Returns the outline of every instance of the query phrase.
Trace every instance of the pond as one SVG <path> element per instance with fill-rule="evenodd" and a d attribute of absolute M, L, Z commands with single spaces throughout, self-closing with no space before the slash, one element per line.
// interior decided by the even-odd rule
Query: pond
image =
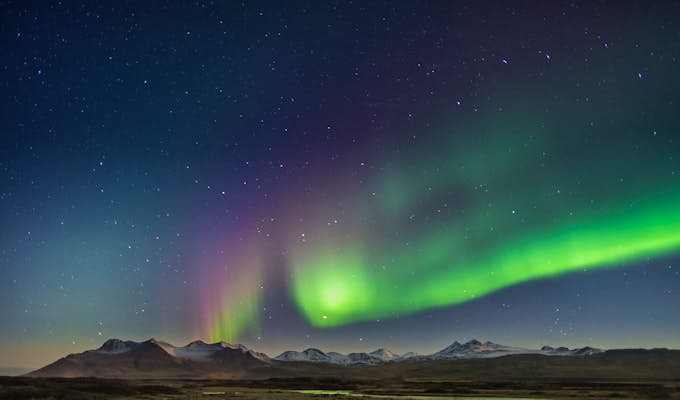
<path fill-rule="evenodd" d="M 361 397 L 382 398 L 396 398 L 412 400 L 550 400 L 543 398 L 539 399 L 535 398 L 501 397 L 477 396 L 445 396 L 447 395 L 437 396 L 411 395 L 404 395 L 394 394 L 386 395 L 366 394 L 359 392 L 348 390 L 295 390 L 294 392 L 307 394 L 326 395 L 340 395 Z"/>

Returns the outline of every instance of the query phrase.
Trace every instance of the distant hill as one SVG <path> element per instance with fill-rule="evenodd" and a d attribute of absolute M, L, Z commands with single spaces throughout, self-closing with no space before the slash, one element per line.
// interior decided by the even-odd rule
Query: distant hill
<path fill-rule="evenodd" d="M 115 378 L 192 377 L 202 376 L 207 377 L 238 378 L 247 375 L 250 369 L 270 366 L 270 360 L 266 355 L 252 351 L 241 345 L 234 345 L 222 342 L 209 344 L 199 341 L 193 342 L 183 347 L 177 347 L 165 342 L 152 339 L 142 342 L 123 341 L 116 339 L 110 339 L 97 349 L 67 356 L 27 375 L 35 377 L 80 377 L 85 376 Z"/>
<path fill-rule="evenodd" d="M 538 350 L 520 348 L 473 340 L 463 343 L 455 342 L 443 349 L 430 355 L 419 355 L 412 353 L 400 355 L 383 348 L 367 353 L 351 353 L 346 355 L 314 349 L 300 351 L 287 351 L 274 358 L 252 350 L 242 345 L 220 342 L 209 344 L 199 340 L 180 347 L 155 339 L 139 342 L 110 339 L 97 349 L 69 355 L 26 375 L 34 377 L 167 378 L 189 378 L 250 379 L 316 377 L 340 377 L 356 379 L 392 379 L 396 377 L 414 379 L 556 379 L 575 378 L 598 379 L 680 379 L 680 351 L 663 349 L 629 349 L 605 351 L 589 347 L 575 349 L 544 347 Z"/>
<path fill-rule="evenodd" d="M 515 354 L 538 354 L 554 356 L 589 355 L 600 353 L 604 350 L 590 347 L 571 349 L 564 347 L 553 348 L 545 346 L 537 350 L 502 345 L 487 341 L 483 343 L 474 339 L 464 343 L 455 342 L 440 351 L 427 355 L 421 355 L 411 352 L 400 355 L 385 348 L 381 348 L 369 353 L 352 353 L 345 355 L 333 352 L 326 353 L 318 349 L 311 348 L 300 352 L 296 351 L 286 351 L 274 358 L 275 360 L 289 362 L 303 362 L 326 363 L 342 365 L 359 364 L 379 364 L 387 362 L 399 362 L 409 360 L 414 361 L 481 358 L 492 358 Z"/>

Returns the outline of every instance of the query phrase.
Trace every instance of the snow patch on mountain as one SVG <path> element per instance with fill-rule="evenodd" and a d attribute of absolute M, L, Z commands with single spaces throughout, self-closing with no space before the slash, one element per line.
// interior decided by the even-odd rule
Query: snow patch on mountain
<path fill-rule="evenodd" d="M 107 354 L 119 354 L 127 352 L 134 348 L 139 343 L 132 341 L 125 341 L 118 339 L 109 339 L 99 348 L 92 351 Z"/>
<path fill-rule="evenodd" d="M 483 343 L 474 339 L 462 344 L 455 340 L 451 345 L 429 356 L 432 359 L 445 359 L 468 358 L 484 358 L 497 357 L 505 355 L 530 353 L 533 351 L 526 349 L 501 345 L 488 341 Z"/>
<path fill-rule="evenodd" d="M 345 355 L 337 352 L 326 353 L 319 349 L 309 348 L 303 351 L 285 351 L 273 359 L 284 362 L 302 362 L 325 363 L 340 365 L 350 365 L 361 364 L 372 365 L 390 362 L 399 362 L 407 360 L 438 360 L 480 358 L 490 358 L 516 354 L 540 354 L 550 356 L 587 356 L 600 353 L 604 350 L 591 347 L 575 348 L 544 346 L 538 350 L 507 346 L 494 343 L 489 341 L 483 342 L 474 339 L 463 343 L 456 341 L 442 350 L 429 355 L 420 355 L 410 352 L 399 355 L 386 348 L 380 348 L 371 352 L 356 352 Z M 224 342 L 207 343 L 199 340 L 190 343 L 185 346 L 175 346 L 169 343 L 154 339 L 143 342 L 125 341 L 118 339 L 109 339 L 99 348 L 90 352 L 113 355 L 126 353 L 143 344 L 151 344 L 159 347 L 168 354 L 176 358 L 198 362 L 207 362 L 224 355 L 224 351 L 235 351 L 270 364 L 271 360 L 266 354 L 254 351 L 243 345 Z"/>
<path fill-rule="evenodd" d="M 119 339 L 109 339 L 99 348 L 93 351 L 98 353 L 107 354 L 122 354 L 128 352 L 144 343 L 148 343 L 159 347 L 168 354 L 174 357 L 187 360 L 198 361 L 210 361 L 213 356 L 226 348 L 239 351 L 262 361 L 269 362 L 269 357 L 265 354 L 254 351 L 241 344 L 232 344 L 224 342 L 206 343 L 200 340 L 192 342 L 185 346 L 175 346 L 169 343 L 155 339 L 151 339 L 145 342 L 123 341 Z"/>
<path fill-rule="evenodd" d="M 399 355 L 394 353 L 390 350 L 385 348 L 381 348 L 376 350 L 369 353 L 370 356 L 376 357 L 383 361 L 392 361 L 402 356 Z"/>

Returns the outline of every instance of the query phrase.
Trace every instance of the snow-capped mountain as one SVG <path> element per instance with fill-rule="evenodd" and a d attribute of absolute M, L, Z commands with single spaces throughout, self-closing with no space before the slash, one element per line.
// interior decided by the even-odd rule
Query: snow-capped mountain
<path fill-rule="evenodd" d="M 456 341 L 447 347 L 431 355 L 425 357 L 431 359 L 448 359 L 471 358 L 490 358 L 513 354 L 541 354 L 551 356 L 590 355 L 600 353 L 604 350 L 590 347 L 571 349 L 565 347 L 559 347 L 555 348 L 548 346 L 544 346 L 539 350 L 507 346 L 498 344 L 488 341 L 483 343 L 474 339 L 462 344 Z"/>
<path fill-rule="evenodd" d="M 385 362 L 385 360 L 371 354 L 363 352 L 357 353 L 351 353 L 346 356 L 350 359 L 350 364 L 377 364 Z"/>
<path fill-rule="evenodd" d="M 573 355 L 591 355 L 601 353 L 603 352 L 603 350 L 598 348 L 595 348 L 588 346 L 585 347 L 571 350 Z"/>
<path fill-rule="evenodd" d="M 381 348 L 376 350 L 369 353 L 369 355 L 376 357 L 383 361 L 391 361 L 396 359 L 400 357 L 399 355 L 394 353 L 390 350 L 385 348 Z"/>
<path fill-rule="evenodd" d="M 581 348 L 570 349 L 566 347 L 560 347 L 554 348 L 550 346 L 543 346 L 538 353 L 548 355 L 564 356 L 585 355 L 591 355 L 596 354 L 604 352 L 602 349 L 595 348 L 588 346 Z"/>
<path fill-rule="evenodd" d="M 569 348 L 565 347 L 559 347 L 555 348 L 550 346 L 544 346 L 540 349 L 540 353 L 548 355 L 571 355 L 574 353 Z"/>
<path fill-rule="evenodd" d="M 269 357 L 265 354 L 253 351 L 240 344 L 231 344 L 222 341 L 208 344 L 200 340 L 194 341 L 185 346 L 175 346 L 166 342 L 154 339 L 151 339 L 146 342 L 156 345 L 172 356 L 182 359 L 197 361 L 209 361 L 212 355 L 224 349 L 232 349 L 251 356 L 262 361 L 268 361 Z M 145 342 L 123 341 L 119 339 L 108 339 L 100 348 L 90 351 L 105 354 L 120 354 L 128 352 L 136 348 Z"/>
<path fill-rule="evenodd" d="M 295 361 L 318 362 L 323 362 L 334 363 L 334 361 L 339 361 L 339 358 L 334 357 L 318 349 L 313 348 L 309 348 L 301 352 L 295 351 L 286 351 L 281 354 L 275 358 L 275 360 L 284 361 Z M 341 355 L 337 353 L 336 354 Z"/>
<path fill-rule="evenodd" d="M 208 343 L 198 340 L 183 346 L 175 346 L 169 343 L 155 339 L 139 342 L 110 339 L 96 349 L 70 355 L 29 374 L 33 376 L 59 376 L 64 377 L 87 376 L 112 377 L 130 376 L 153 377 L 213 376 L 222 378 L 227 377 L 241 377 L 250 374 L 267 374 L 280 368 L 286 368 L 286 364 L 292 362 L 325 363 L 343 366 L 362 365 L 375 365 L 407 361 L 420 362 L 435 360 L 451 360 L 473 358 L 494 358 L 506 355 L 519 354 L 529 354 L 549 356 L 589 356 L 603 352 L 599 349 L 590 347 L 571 349 L 564 347 L 545 346 L 538 350 L 506 346 L 487 341 L 470 340 L 464 343 L 455 342 L 443 349 L 430 355 L 418 355 L 411 352 L 400 355 L 384 348 L 369 352 L 356 352 L 345 355 L 337 352 L 325 352 L 315 348 L 310 348 L 303 351 L 286 351 L 272 360 L 265 354 L 254 351 L 240 344 L 232 344 L 224 342 Z"/>
<path fill-rule="evenodd" d="M 407 352 L 403 354 L 392 359 L 391 361 L 397 362 L 406 360 L 410 359 L 414 359 L 420 356 L 417 353 L 413 352 Z"/>
<path fill-rule="evenodd" d="M 336 352 L 330 352 L 326 354 L 329 356 L 333 363 L 338 364 L 344 365 L 351 364 L 351 361 L 349 357 L 340 353 Z"/>
<path fill-rule="evenodd" d="M 139 342 L 110 339 L 97 349 L 69 355 L 29 374 L 33 376 L 70 377 L 86 376 L 113 377 L 131 376 L 156 377 L 160 374 L 164 377 L 201 376 L 240 377 L 257 368 L 268 368 L 271 364 L 271 360 L 265 354 L 256 352 L 243 346 L 220 342 L 209 344 L 198 340 L 185 346 L 175 346 L 169 343 L 155 339 Z"/>
<path fill-rule="evenodd" d="M 410 351 L 402 355 L 396 354 L 385 348 L 381 348 L 369 353 L 362 352 L 350 353 L 346 355 L 334 352 L 326 353 L 318 349 L 311 348 L 301 352 L 295 351 L 287 351 L 274 358 L 274 360 L 285 362 L 295 361 L 300 362 L 327 363 L 342 365 L 367 364 L 378 364 L 388 362 L 401 362 L 409 359 L 417 361 L 480 358 L 491 358 L 514 354 L 539 354 L 553 356 L 593 355 L 603 351 L 599 349 L 588 347 L 573 350 L 565 347 L 556 347 L 544 346 L 539 350 L 508 346 L 494 343 L 489 341 L 483 342 L 474 339 L 464 343 L 456 341 L 442 350 L 429 355 L 418 355 Z"/>
<path fill-rule="evenodd" d="M 474 339 L 462 344 L 455 340 L 451 345 L 427 357 L 430 359 L 445 359 L 468 358 L 478 358 L 497 357 L 510 354 L 518 354 L 531 352 L 531 350 L 501 345 L 488 341 L 483 343 Z"/>
<path fill-rule="evenodd" d="M 107 354 L 116 354 L 123 353 L 129 351 L 139 343 L 132 341 L 125 341 L 118 339 L 109 339 L 99 348 L 92 351 Z"/>
<path fill-rule="evenodd" d="M 370 353 L 360 352 L 352 353 L 345 355 L 335 352 L 326 353 L 318 349 L 311 348 L 301 352 L 295 351 L 286 351 L 273 359 L 286 362 L 288 361 L 305 362 L 329 363 L 342 365 L 357 364 L 377 364 L 398 359 L 400 356 L 393 353 L 390 350 L 381 348 Z"/>

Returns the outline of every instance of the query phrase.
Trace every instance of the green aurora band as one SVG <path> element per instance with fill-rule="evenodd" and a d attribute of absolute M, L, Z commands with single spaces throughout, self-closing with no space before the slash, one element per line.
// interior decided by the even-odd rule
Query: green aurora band
<path fill-rule="evenodd" d="M 240 296 L 240 301 L 236 304 L 230 304 L 230 309 L 238 309 L 239 313 L 230 312 L 220 308 L 212 317 L 210 331 L 210 339 L 212 342 L 223 341 L 231 342 L 237 339 L 244 331 L 254 332 L 258 332 L 259 327 L 257 318 L 259 310 L 261 306 L 261 300 L 258 296 L 257 291 L 252 293 L 245 293 Z"/>
<path fill-rule="evenodd" d="M 319 242 L 293 256 L 291 293 L 303 314 L 314 327 L 330 327 L 403 315 L 438 307 L 460 304 L 518 283 L 596 268 L 608 268 L 680 250 L 680 186 L 675 175 L 676 161 L 671 157 L 656 157 L 641 169 L 635 160 L 641 151 L 659 151 L 634 145 L 644 140 L 634 134 L 622 135 L 621 140 L 607 144 L 604 151 L 579 145 L 582 136 L 572 134 L 558 121 L 545 121 L 531 125 L 510 119 L 495 119 L 493 124 L 465 128 L 482 132 L 472 141 L 461 143 L 454 141 L 435 150 L 411 152 L 428 155 L 419 159 L 399 160 L 402 167 L 382 168 L 371 186 L 379 189 L 366 195 L 355 206 L 360 210 L 352 231 L 322 237 Z M 505 132 L 502 136 L 489 134 L 499 130 Z"/>
<path fill-rule="evenodd" d="M 373 258 L 363 258 L 362 254 L 349 251 L 323 253 L 309 260 L 310 268 L 302 268 L 303 273 L 294 275 L 294 292 L 296 300 L 310 322 L 315 326 L 328 327 L 358 321 L 398 315 L 435 307 L 462 303 L 505 287 L 529 280 L 549 277 L 586 268 L 602 268 L 625 262 L 665 253 L 680 248 L 680 196 L 661 203 L 651 202 L 627 211 L 590 221 L 582 225 L 567 226 L 534 239 L 513 240 L 481 257 L 471 256 L 442 237 L 427 238 L 421 245 L 422 252 L 415 251 L 394 256 L 395 260 L 403 260 L 406 264 L 396 265 L 397 270 L 415 272 L 398 275 L 377 272 L 371 267 L 384 261 Z M 436 269 L 432 275 L 427 267 L 448 264 L 450 268 Z"/>

